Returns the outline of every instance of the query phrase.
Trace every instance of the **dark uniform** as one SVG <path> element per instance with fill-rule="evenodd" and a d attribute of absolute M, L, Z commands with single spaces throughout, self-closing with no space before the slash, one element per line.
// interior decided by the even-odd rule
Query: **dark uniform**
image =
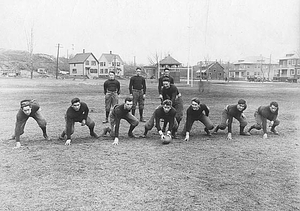
<path fill-rule="evenodd" d="M 274 113 L 270 111 L 270 106 L 261 106 L 255 111 L 254 115 L 256 122 L 257 123 L 249 128 L 249 132 L 253 129 L 261 130 L 261 128 L 263 128 L 263 132 L 266 133 L 267 133 L 267 120 L 272 121 L 274 122 L 271 128 L 271 131 L 275 133 L 275 127 L 279 125 L 280 123 L 281 122 L 277 119 L 278 115 L 278 108 Z"/>
<path fill-rule="evenodd" d="M 24 129 L 27 121 L 31 116 L 36 121 L 41 129 L 42 129 L 44 138 L 47 139 L 48 139 L 48 137 L 46 131 L 46 127 L 47 123 L 46 121 L 39 111 L 40 107 L 37 101 L 33 100 L 22 100 L 20 103 L 21 108 L 19 110 L 16 116 L 16 120 L 14 136 L 13 134 L 12 139 L 14 139 L 17 141 L 15 142 L 20 142 L 20 136 L 24 133 Z M 29 106 L 31 107 L 31 111 L 30 115 L 26 115 L 23 111 L 22 108 L 27 106 Z"/>
<path fill-rule="evenodd" d="M 158 85 L 158 90 L 159 94 L 162 94 L 161 89 L 162 91 L 163 85 L 163 79 L 168 78 L 170 83 L 170 84 L 174 84 L 174 79 L 170 76 L 163 76 L 159 78 Z"/>
<path fill-rule="evenodd" d="M 194 121 L 198 121 L 202 122 L 205 126 L 205 129 L 204 129 L 207 134 L 210 134 L 209 130 L 212 130 L 214 127 L 211 121 L 208 116 L 209 116 L 209 111 L 208 107 L 204 104 L 200 104 L 200 106 L 198 110 L 193 110 L 192 106 L 189 106 L 186 113 L 186 121 L 183 134 L 184 133 L 186 132 L 190 132 L 191 129 L 194 122 Z"/>
<path fill-rule="evenodd" d="M 152 129 L 154 125 L 154 121 L 155 121 L 155 125 L 158 131 L 160 131 L 161 130 L 160 121 L 162 119 L 164 120 L 164 124 L 170 123 L 169 124 L 168 131 L 172 132 L 173 127 L 174 128 L 176 129 L 178 128 L 178 124 L 176 120 L 175 119 L 176 114 L 176 110 L 172 107 L 170 111 L 166 113 L 164 110 L 163 105 L 162 105 L 157 108 L 156 109 L 149 120 L 147 121 L 145 125 L 145 129 L 144 136 L 146 136 L 147 132 Z"/>
<path fill-rule="evenodd" d="M 95 123 L 89 116 L 88 118 L 89 109 L 86 103 L 82 102 L 80 102 L 80 109 L 77 111 L 76 111 L 70 106 L 67 110 L 65 117 L 66 124 L 65 129 L 62 133 L 60 137 L 60 139 L 64 139 L 65 135 L 67 136 L 67 139 L 71 139 L 71 136 L 74 132 L 74 128 L 75 122 L 80 122 L 80 123 L 84 120 L 86 121 L 86 125 L 87 125 L 90 131 L 90 135 L 94 137 L 98 137 L 97 136 L 94 132 Z"/>
<path fill-rule="evenodd" d="M 133 97 L 133 101 L 132 114 L 135 115 L 135 110 L 138 103 L 139 108 L 140 118 L 140 120 L 143 120 L 143 114 L 144 104 L 144 100 L 145 100 L 143 95 L 146 94 L 146 85 L 145 78 L 141 76 L 137 76 L 137 75 L 131 77 L 129 85 L 129 89 L 130 95 L 131 93 Z"/>
<path fill-rule="evenodd" d="M 118 96 L 120 93 L 120 84 L 118 80 L 114 79 L 109 79 L 105 81 L 104 85 L 105 103 L 106 117 L 106 121 L 103 122 L 107 122 L 109 115 L 110 109 L 114 107 L 114 106 L 118 104 Z"/>

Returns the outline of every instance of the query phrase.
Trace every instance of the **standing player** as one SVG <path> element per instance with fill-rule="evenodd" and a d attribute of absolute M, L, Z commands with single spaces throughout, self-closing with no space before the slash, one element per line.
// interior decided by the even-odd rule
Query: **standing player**
<path fill-rule="evenodd" d="M 22 100 L 20 103 L 20 108 L 16 116 L 15 132 L 11 139 L 15 139 L 16 141 L 16 148 L 21 148 L 20 137 L 24 132 L 25 125 L 29 117 L 32 117 L 37 122 L 43 133 L 43 137 L 48 141 L 50 140 L 47 134 L 46 130 L 46 126 L 47 122 L 46 121 L 43 117 L 40 112 L 40 107 L 37 101 L 33 100 Z"/>
<path fill-rule="evenodd" d="M 162 100 L 163 99 L 161 89 L 162 91 L 163 84 L 163 80 L 164 78 L 168 78 L 170 82 L 170 84 L 174 84 L 174 79 L 170 76 L 170 72 L 169 68 L 165 68 L 162 76 L 159 78 L 158 83 L 158 88 L 159 98 Z"/>
<path fill-rule="evenodd" d="M 276 102 L 271 102 L 269 106 L 261 106 L 255 111 L 254 115 L 256 122 L 257 123 L 253 125 L 249 128 L 248 132 L 251 133 L 249 132 L 253 129 L 261 130 L 259 129 L 263 128 L 263 133 L 264 133 L 263 137 L 265 140 L 268 136 L 267 135 L 267 120 L 272 121 L 270 122 L 271 128 L 271 133 L 272 131 L 275 135 L 279 135 L 279 134 L 275 128 L 277 126 L 281 123 L 280 122 L 277 118 L 278 116 L 278 108 L 279 110 L 278 103 Z"/>
<path fill-rule="evenodd" d="M 217 125 L 213 131 L 213 133 L 217 133 L 218 129 L 225 130 L 227 126 L 227 120 L 228 122 L 228 134 L 227 139 L 230 140 L 232 139 L 232 126 L 233 118 L 237 119 L 240 123 L 240 135 L 250 136 L 249 135 L 251 134 L 248 132 L 244 132 L 244 129 L 247 124 L 246 118 L 244 114 L 243 115 L 243 111 L 247 108 L 246 101 L 242 99 L 240 99 L 237 105 L 227 105 L 223 111 L 222 114 L 221 118 L 221 122 L 218 126 Z"/>
<path fill-rule="evenodd" d="M 182 121 L 183 113 L 183 102 L 181 96 L 178 96 L 179 92 L 177 88 L 174 84 L 170 84 L 170 82 L 168 78 L 164 78 L 163 80 L 163 84 L 162 93 L 163 100 L 167 100 L 168 99 L 172 101 L 172 104 L 176 111 L 176 115 L 175 118 L 177 122 L 177 127 L 175 128 L 174 126 L 172 133 L 174 136 L 174 138 L 176 138 L 175 133 L 177 132 L 181 119 Z"/>
<path fill-rule="evenodd" d="M 119 81 L 115 79 L 115 73 L 114 71 L 110 71 L 109 74 L 109 79 L 104 82 L 104 87 L 105 101 L 106 119 L 102 122 L 104 123 L 108 123 L 108 119 L 111 107 L 112 108 L 118 104 L 118 96 L 120 93 L 120 85 Z"/>
<path fill-rule="evenodd" d="M 144 117 L 143 119 L 144 102 L 146 95 L 146 85 L 145 78 L 141 76 L 140 77 L 141 72 L 141 68 L 137 66 L 136 71 L 136 75 L 131 77 L 129 85 L 129 91 L 133 98 L 132 114 L 135 115 L 135 110 L 138 102 L 139 109 L 140 119 L 141 122 L 145 122 Z"/>
<path fill-rule="evenodd" d="M 198 98 L 194 98 L 191 100 L 191 104 L 187 110 L 186 115 L 187 115 L 186 119 L 185 128 L 184 133 L 185 131 L 185 141 L 189 141 L 189 137 L 190 131 L 194 122 L 194 121 L 198 121 L 202 122 L 205 126 L 204 130 L 208 136 L 212 136 L 211 135 L 209 130 L 212 130 L 214 127 L 211 121 L 208 116 L 209 116 L 209 108 L 204 104 L 200 104 L 200 100 Z"/>
<path fill-rule="evenodd" d="M 130 138 L 134 138 L 133 131 L 134 129 L 139 123 L 138 119 L 129 112 L 131 111 L 133 104 L 133 100 L 130 96 L 125 99 L 125 103 L 118 105 L 115 106 L 110 114 L 110 120 L 111 128 L 108 127 L 104 128 L 103 133 L 102 135 L 106 135 L 106 133 L 110 133 L 110 135 L 114 137 L 114 140 L 113 145 L 118 145 L 119 141 L 118 136 L 119 138 L 119 131 L 120 123 L 121 119 L 125 119 L 130 125 L 129 132 L 128 130 L 128 135 Z"/>
<path fill-rule="evenodd" d="M 173 128 L 178 128 L 177 122 L 175 120 L 176 110 L 172 107 L 172 103 L 171 100 L 166 100 L 157 108 L 156 108 L 151 118 L 146 122 L 145 127 L 145 131 L 142 137 L 146 137 L 148 132 L 148 131 L 152 129 L 154 125 L 154 121 L 155 121 L 155 125 L 157 129 L 159 134 L 162 137 L 164 135 L 162 130 L 161 129 L 160 124 L 160 120 L 163 119 L 165 124 L 169 123 L 168 132 L 167 130 L 167 135 L 171 135 L 172 132 L 174 132 Z"/>
<path fill-rule="evenodd" d="M 74 128 L 75 122 L 77 122 L 81 123 L 81 127 L 87 125 L 90 131 L 90 135 L 93 137 L 98 138 L 98 135 L 94 132 L 95 122 L 88 116 L 89 110 L 89 109 L 86 103 L 82 102 L 81 102 L 79 98 L 73 98 L 71 101 L 71 105 L 67 110 L 65 117 L 66 124 L 65 129 L 62 133 L 59 138 L 60 140 L 64 140 L 66 135 L 67 137 L 67 141 L 66 139 L 65 145 L 70 145 L 71 143 L 71 136 L 74 132 Z"/>

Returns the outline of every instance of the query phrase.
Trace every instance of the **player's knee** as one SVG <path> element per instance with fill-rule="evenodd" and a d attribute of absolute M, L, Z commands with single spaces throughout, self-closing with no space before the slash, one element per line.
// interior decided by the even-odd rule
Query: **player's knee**
<path fill-rule="evenodd" d="M 227 126 L 226 124 L 220 124 L 219 127 L 220 130 L 225 130 Z"/>
<path fill-rule="evenodd" d="M 243 127 L 245 127 L 248 123 L 244 121 L 242 121 L 241 123 L 240 121 L 240 126 Z"/>
<path fill-rule="evenodd" d="M 280 121 L 279 120 L 275 120 L 274 122 L 274 126 L 278 126 L 280 123 Z"/>
<path fill-rule="evenodd" d="M 215 127 L 213 125 L 209 125 L 206 127 L 208 130 L 211 130 Z"/>
<path fill-rule="evenodd" d="M 138 126 L 139 122 L 140 121 L 134 121 L 134 123 L 133 121 L 131 125 L 135 127 Z"/>

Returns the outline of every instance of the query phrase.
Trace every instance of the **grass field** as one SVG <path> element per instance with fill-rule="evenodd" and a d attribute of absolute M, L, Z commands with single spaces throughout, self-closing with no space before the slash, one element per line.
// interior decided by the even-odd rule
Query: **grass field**
<path fill-rule="evenodd" d="M 197 96 L 210 108 L 210 117 L 214 124 L 218 124 L 222 110 L 226 104 L 236 104 L 239 98 L 244 98 L 249 106 L 245 112 L 250 126 L 254 123 L 253 112 L 261 105 L 267 105 L 272 101 L 279 102 L 279 118 L 281 123 L 278 127 L 281 136 L 276 136 L 270 133 L 268 139 L 262 139 L 262 131 L 253 131 L 250 137 L 238 136 L 239 124 L 234 120 L 233 129 L 233 140 L 226 140 L 226 130 L 210 137 L 204 136 L 203 125 L 198 122 L 194 124 L 191 133 L 191 141 L 185 143 L 181 137 L 168 145 L 161 145 L 156 129 L 151 130 L 147 139 L 131 139 L 127 137 L 128 125 L 123 119 L 121 125 L 119 146 L 112 146 L 113 140 L 108 137 L 96 139 L 89 137 L 88 128 L 76 125 L 71 147 L 65 146 L 63 142 L 56 139 L 64 128 L 64 115 L 73 97 L 79 97 L 82 101 L 87 103 L 91 111 L 90 116 L 96 123 L 96 133 L 102 133 L 104 114 L 103 80 L 86 80 L 18 79 L 0 78 L 1 111 L 0 176 L 0 210 L 171 210 L 268 210 L 273 211 L 300 210 L 300 120 L 300 85 L 287 83 L 205 82 L 200 93 L 198 87 L 191 88 L 179 83 L 178 88 L 182 94 L 186 109 L 191 98 Z M 15 142 L 7 139 L 13 134 L 16 115 L 21 99 L 33 98 L 39 101 L 42 113 L 48 122 L 48 133 L 53 141 L 44 141 L 41 131 L 33 119 L 29 120 L 25 128 L 25 134 L 21 136 L 22 148 L 13 150 Z M 146 120 L 150 116 L 159 103 L 156 83 L 148 83 L 146 106 Z M 128 91 L 128 81 L 121 81 L 122 87 L 120 101 L 123 101 Z M 143 122 L 133 131 L 137 135 L 143 134 Z M 180 125 L 181 130 L 185 120 Z"/>

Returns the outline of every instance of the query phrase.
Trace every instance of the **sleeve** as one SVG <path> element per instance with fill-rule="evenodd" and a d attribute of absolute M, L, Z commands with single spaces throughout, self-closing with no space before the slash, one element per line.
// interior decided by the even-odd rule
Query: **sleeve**
<path fill-rule="evenodd" d="M 129 86 L 129 93 L 132 94 L 133 78 L 131 76 Z"/>
<path fill-rule="evenodd" d="M 143 89 L 145 95 L 146 93 L 146 81 L 144 77 L 142 82 L 143 84 Z"/>
<path fill-rule="evenodd" d="M 160 116 L 158 114 L 157 109 L 154 113 L 155 119 L 155 126 L 159 132 L 161 130 L 160 123 Z"/>
<path fill-rule="evenodd" d="M 186 114 L 187 112 L 186 117 L 186 132 L 190 132 L 192 125 L 192 117 L 191 113 L 190 108 L 188 108 Z"/>
<path fill-rule="evenodd" d="M 120 121 L 121 120 L 118 116 L 116 119 L 115 126 L 115 137 L 119 137 L 119 133 Z"/>
<path fill-rule="evenodd" d="M 70 110 L 68 108 L 66 115 L 66 133 L 67 139 L 71 139 L 71 133 L 73 121 L 70 114 Z"/>
<path fill-rule="evenodd" d="M 117 81 L 117 93 L 119 96 L 120 92 L 120 83 L 121 82 Z"/>
<path fill-rule="evenodd" d="M 267 119 L 265 117 L 261 116 L 262 118 L 262 122 L 263 132 L 266 133 L 267 133 Z"/>
<path fill-rule="evenodd" d="M 170 118 L 169 120 L 169 124 L 168 131 L 172 131 L 172 130 L 174 126 L 174 124 L 176 112 L 174 112 Z"/>
<path fill-rule="evenodd" d="M 162 92 L 162 78 L 159 78 L 158 83 L 158 93 L 161 94 Z"/>
<path fill-rule="evenodd" d="M 172 94 L 171 99 L 173 106 L 175 104 L 175 100 L 177 96 L 178 92 L 178 90 L 175 86 L 172 90 L 171 96 Z"/>
<path fill-rule="evenodd" d="M 85 106 L 83 115 L 83 119 L 87 120 L 88 112 L 89 114 L 89 109 L 87 105 L 87 104 L 84 103 L 83 105 Z"/>
<path fill-rule="evenodd" d="M 207 106 L 205 104 L 204 106 L 204 111 L 206 116 L 208 117 L 209 115 L 209 110 Z"/>
<path fill-rule="evenodd" d="M 108 93 L 107 92 L 107 81 L 105 81 L 104 84 L 103 88 L 104 86 L 104 94 Z"/>
<path fill-rule="evenodd" d="M 233 116 L 230 115 L 228 118 L 228 133 L 231 133 L 232 132 L 232 128 Z"/>
<path fill-rule="evenodd" d="M 18 113 L 16 118 L 15 133 L 15 138 L 16 142 L 20 142 L 21 128 L 22 123 L 20 118 L 19 116 L 21 113 L 21 111 L 22 113 L 21 108 Z"/>
<path fill-rule="evenodd" d="M 174 80 L 171 76 L 170 79 L 170 84 L 174 84 Z"/>

